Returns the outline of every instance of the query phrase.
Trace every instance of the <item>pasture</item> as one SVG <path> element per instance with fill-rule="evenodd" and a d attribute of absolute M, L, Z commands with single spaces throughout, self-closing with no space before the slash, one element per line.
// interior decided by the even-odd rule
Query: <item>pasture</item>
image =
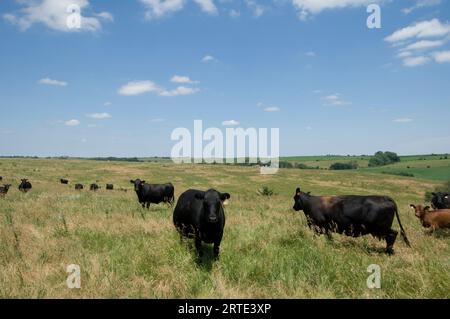
<path fill-rule="evenodd" d="M 441 231 L 428 236 L 409 207 L 409 203 L 423 203 L 424 194 L 440 184 L 438 173 L 428 177 L 425 161 L 418 159 L 395 164 L 420 168 L 426 172 L 413 178 L 381 174 L 384 168 L 343 171 L 283 169 L 276 175 L 260 175 L 258 167 L 214 165 L 176 165 L 169 162 L 113 162 L 82 160 L 30 159 L 0 159 L 0 175 L 4 177 L 3 182 L 13 185 L 5 198 L 0 200 L 0 298 L 307 298 L 450 298 L 450 231 Z M 307 226 L 303 212 L 292 211 L 294 190 L 298 186 L 317 195 L 360 194 L 380 194 L 392 196 L 398 204 L 401 220 L 413 248 L 408 248 L 399 236 L 394 247 L 395 256 L 384 255 L 385 243 L 368 236 L 353 239 L 335 234 L 330 242 L 325 236 L 315 236 Z M 173 182 L 177 199 L 186 188 L 215 189 L 232 194 L 228 205 L 225 209 L 226 222 L 220 260 L 214 262 L 211 246 L 204 245 L 204 256 L 198 262 L 192 240 L 181 242 L 172 222 L 172 208 L 164 204 L 152 205 L 148 211 L 140 207 L 129 179 L 141 178 L 151 183 Z M 67 289 L 66 266 L 77 263 L 81 268 L 81 289 Z M 368 289 L 366 283 L 368 275 L 367 267 L 374 263 L 381 267 L 381 289 Z M 34 188 L 27 194 L 20 193 L 17 188 L 20 178 L 29 178 Z M 275 191 L 271 197 L 258 195 L 258 189 L 266 185 Z M 86 187 L 97 180 L 102 189 L 91 193 Z M 74 190 L 74 183 L 82 183 L 86 188 L 81 191 Z M 114 191 L 106 191 L 105 183 L 114 183 Z M 60 185 L 59 178 L 70 179 L 69 185 Z M 448 170 L 449 161 L 443 160 L 442 165 Z M 392 228 L 400 230 L 395 220 Z M 117 190 L 125 187 L 127 192 Z"/>

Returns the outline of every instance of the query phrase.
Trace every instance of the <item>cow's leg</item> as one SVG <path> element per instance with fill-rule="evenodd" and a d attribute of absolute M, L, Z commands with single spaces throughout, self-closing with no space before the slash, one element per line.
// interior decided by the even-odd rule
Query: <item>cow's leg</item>
<path fill-rule="evenodd" d="M 332 234 L 330 230 L 326 230 L 326 234 L 325 232 L 327 240 L 332 241 L 333 239 Z"/>
<path fill-rule="evenodd" d="M 195 235 L 195 246 L 199 257 L 202 257 L 203 255 L 202 248 L 201 250 L 202 246 L 200 236 L 197 232 Z"/>
<path fill-rule="evenodd" d="M 150 207 L 150 202 L 147 202 L 146 206 L 148 210 Z"/>
<path fill-rule="evenodd" d="M 218 259 L 219 258 L 220 248 L 220 242 L 215 242 L 214 245 L 213 250 L 215 259 Z"/>
<path fill-rule="evenodd" d="M 387 244 L 386 251 L 387 254 L 392 254 L 394 253 L 393 246 L 395 242 L 398 232 L 394 230 L 391 229 L 385 238 Z"/>

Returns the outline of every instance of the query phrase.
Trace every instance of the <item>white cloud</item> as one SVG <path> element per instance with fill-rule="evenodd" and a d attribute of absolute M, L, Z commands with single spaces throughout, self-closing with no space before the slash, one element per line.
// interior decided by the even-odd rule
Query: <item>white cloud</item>
<path fill-rule="evenodd" d="M 113 117 L 108 113 L 93 113 L 91 114 L 86 114 L 87 117 L 95 119 L 107 119 Z"/>
<path fill-rule="evenodd" d="M 222 124 L 222 125 L 227 126 L 236 126 L 240 124 L 241 123 L 235 120 L 225 120 L 227 121 L 223 121 Z"/>
<path fill-rule="evenodd" d="M 428 57 L 424 56 L 418 56 L 416 57 L 409 57 L 404 59 L 403 61 L 403 65 L 409 67 L 414 67 L 418 66 L 423 65 L 429 62 L 430 59 Z"/>
<path fill-rule="evenodd" d="M 233 9 L 232 8 L 229 12 L 229 16 L 233 18 L 237 18 L 241 15 L 240 11 Z"/>
<path fill-rule="evenodd" d="M 342 100 L 341 95 L 338 93 L 334 93 L 336 94 L 329 95 L 322 98 L 324 100 L 324 104 L 322 105 L 329 106 L 342 106 L 349 105 L 352 103 Z"/>
<path fill-rule="evenodd" d="M 206 63 L 213 62 L 218 62 L 218 60 L 214 57 L 210 55 L 207 55 L 202 58 L 202 62 Z"/>
<path fill-rule="evenodd" d="M 401 10 L 404 14 L 409 14 L 415 10 L 418 9 L 426 7 L 436 6 L 441 4 L 442 1 L 440 0 L 418 0 L 415 5 L 411 6 L 412 7 L 405 8 Z"/>
<path fill-rule="evenodd" d="M 397 54 L 398 59 L 399 58 L 404 58 L 412 56 L 412 53 L 408 51 L 403 51 Z"/>
<path fill-rule="evenodd" d="M 432 57 L 433 57 L 435 61 L 439 63 L 450 62 L 450 51 L 437 51 L 439 52 L 434 52 L 432 53 Z"/>
<path fill-rule="evenodd" d="M 40 79 L 38 82 L 40 84 L 48 85 L 59 86 L 63 86 L 61 87 L 67 86 L 68 83 L 64 81 L 57 80 L 51 79 L 47 77 L 47 78 Z"/>
<path fill-rule="evenodd" d="M 160 92 L 162 89 L 155 84 L 154 82 L 150 81 L 135 81 L 133 82 L 129 82 L 120 88 L 118 91 L 119 94 L 127 96 L 138 95 L 149 92 Z"/>
<path fill-rule="evenodd" d="M 414 38 L 442 37 L 450 34 L 450 24 L 446 23 L 442 23 L 437 19 L 433 19 L 428 21 L 422 21 L 396 31 L 384 39 L 386 41 L 392 43 L 408 40 Z"/>
<path fill-rule="evenodd" d="M 194 81 L 189 78 L 188 76 L 184 76 L 174 75 L 171 79 L 170 81 L 174 83 L 185 84 L 197 84 L 198 82 L 199 81 Z"/>
<path fill-rule="evenodd" d="M 145 15 L 146 19 L 151 20 L 161 18 L 169 14 L 182 10 L 185 2 L 184 0 L 140 0 L 141 3 L 143 3 L 147 10 L 146 9 Z"/>
<path fill-rule="evenodd" d="M 275 106 L 271 106 L 264 108 L 264 111 L 267 112 L 279 112 L 280 110 L 280 108 Z"/>
<path fill-rule="evenodd" d="M 292 0 L 293 5 L 297 9 L 300 20 L 306 20 L 309 16 L 320 13 L 324 10 L 351 7 L 356 7 L 365 6 L 372 3 L 380 2 L 380 0 Z"/>
<path fill-rule="evenodd" d="M 108 101 L 103 104 L 105 106 L 111 106 L 112 104 L 113 103 Z"/>
<path fill-rule="evenodd" d="M 399 123 L 409 123 L 413 121 L 413 119 L 409 118 L 397 118 L 399 119 L 395 119 L 394 122 Z"/>
<path fill-rule="evenodd" d="M 68 17 L 74 12 L 69 11 L 70 6 L 75 5 L 80 8 L 81 13 L 87 12 L 90 5 L 89 0 L 19 0 L 18 3 L 23 6 L 18 12 L 4 14 L 3 17 L 8 22 L 18 26 L 22 30 L 26 30 L 35 24 L 41 24 L 53 30 L 65 32 L 90 31 L 93 32 L 101 30 L 102 26 L 102 21 L 112 21 L 113 17 L 109 12 L 93 13 L 89 16 L 81 14 L 80 28 L 69 28 L 67 24 Z"/>
<path fill-rule="evenodd" d="M 416 42 L 409 45 L 404 48 L 403 50 L 407 51 L 410 50 L 421 50 L 433 48 L 441 46 L 445 43 L 444 42 L 439 40 L 435 41 L 426 40 L 422 40 L 417 42 Z"/>
<path fill-rule="evenodd" d="M 200 7 L 202 11 L 212 15 L 216 15 L 218 12 L 217 8 L 213 2 L 212 0 L 194 0 Z"/>
<path fill-rule="evenodd" d="M 266 9 L 263 5 L 258 4 L 255 0 L 245 0 L 247 6 L 252 13 L 254 17 L 258 17 L 257 18 L 261 16 L 265 13 Z"/>
<path fill-rule="evenodd" d="M 200 91 L 198 88 L 193 88 L 181 86 L 180 86 L 175 89 L 171 90 L 164 90 L 158 93 L 160 96 L 171 97 L 181 95 L 189 95 L 194 94 Z"/>
<path fill-rule="evenodd" d="M 78 126 L 80 123 L 80 121 L 76 119 L 73 119 L 69 120 L 63 123 L 67 126 Z"/>

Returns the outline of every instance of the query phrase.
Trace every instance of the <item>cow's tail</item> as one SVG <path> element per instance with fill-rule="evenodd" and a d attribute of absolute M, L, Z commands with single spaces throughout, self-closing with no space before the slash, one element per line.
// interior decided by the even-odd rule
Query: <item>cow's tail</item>
<path fill-rule="evenodd" d="M 400 227 L 401 233 L 401 235 L 403 239 L 408 247 L 411 247 L 411 245 L 406 235 L 406 233 L 401 223 L 398 211 L 397 205 L 395 205 L 395 211 L 398 223 Z"/>

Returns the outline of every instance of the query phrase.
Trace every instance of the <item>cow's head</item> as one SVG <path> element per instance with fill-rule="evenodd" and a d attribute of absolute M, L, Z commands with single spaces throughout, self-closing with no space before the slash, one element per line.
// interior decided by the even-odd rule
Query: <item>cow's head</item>
<path fill-rule="evenodd" d="M 304 205 L 303 201 L 302 196 L 309 195 L 309 193 L 306 194 L 304 193 L 300 190 L 300 187 L 297 187 L 294 197 L 294 204 L 293 208 L 295 211 L 299 211 L 304 209 Z"/>
<path fill-rule="evenodd" d="M 28 181 L 28 179 L 21 179 L 21 183 L 22 182 L 24 183 Z"/>
<path fill-rule="evenodd" d="M 446 193 L 439 192 L 435 193 L 432 193 L 433 196 L 431 201 L 434 208 L 441 209 L 446 207 L 446 203 L 447 204 L 450 202 L 449 193 Z"/>
<path fill-rule="evenodd" d="M 415 216 L 419 218 L 421 218 L 427 213 L 430 211 L 430 207 L 428 206 L 426 206 L 410 204 L 410 208 L 414 209 L 415 211 Z"/>
<path fill-rule="evenodd" d="M 134 184 L 134 187 L 135 191 L 139 191 L 144 184 L 146 183 L 145 180 L 135 179 L 137 180 L 130 180 L 130 183 Z"/>
<path fill-rule="evenodd" d="M 11 186 L 13 185 L 9 184 L 4 184 L 5 191 L 6 189 L 7 191 L 10 187 Z"/>
<path fill-rule="evenodd" d="M 203 209 L 204 213 L 203 217 L 206 222 L 211 223 L 217 223 L 219 220 L 219 214 L 226 200 L 230 198 L 230 193 L 221 193 L 213 189 L 208 190 L 208 191 L 195 194 L 195 198 L 203 202 Z"/>

